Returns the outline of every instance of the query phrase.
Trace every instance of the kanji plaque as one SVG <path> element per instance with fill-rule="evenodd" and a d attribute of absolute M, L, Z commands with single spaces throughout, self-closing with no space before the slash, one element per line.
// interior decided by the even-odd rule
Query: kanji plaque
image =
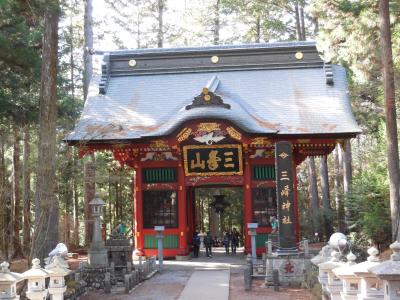
<path fill-rule="evenodd" d="M 228 175 L 243 175 L 242 154 L 242 150 L 241 145 L 235 144 L 228 144 L 226 145 L 191 145 L 183 147 L 184 162 L 185 172 L 186 176 L 205 176 Z"/>
<path fill-rule="evenodd" d="M 296 248 L 296 230 L 294 216 L 295 216 L 294 209 L 293 181 L 292 168 L 293 159 L 292 158 L 292 146 L 290 142 L 283 141 L 276 143 L 276 149 L 275 153 L 276 157 L 276 171 L 277 193 L 278 218 L 279 220 L 279 236 L 280 248 L 285 249 L 292 249 Z"/>

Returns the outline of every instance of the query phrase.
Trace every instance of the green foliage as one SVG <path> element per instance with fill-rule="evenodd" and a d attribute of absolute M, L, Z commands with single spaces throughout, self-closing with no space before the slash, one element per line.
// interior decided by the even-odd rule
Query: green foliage
<path fill-rule="evenodd" d="M 359 238 L 368 239 L 377 244 L 384 244 L 391 240 L 391 227 L 389 201 L 389 193 L 387 177 L 387 171 L 384 164 L 378 161 L 376 163 L 372 163 L 370 167 L 354 177 L 351 192 L 348 196 L 345 202 L 346 207 L 349 211 L 351 216 L 349 230 L 361 236 Z"/>
<path fill-rule="evenodd" d="M 43 3 L 39 1 L 31 1 L 29 4 L 25 1 L 0 1 L 0 78 L 2 78 L 2 83 L 0 86 L 0 115 L 17 123 L 22 124 L 33 121 L 37 116 L 38 101 L 37 100 L 41 65 L 40 54 L 42 39 L 42 17 Z"/>

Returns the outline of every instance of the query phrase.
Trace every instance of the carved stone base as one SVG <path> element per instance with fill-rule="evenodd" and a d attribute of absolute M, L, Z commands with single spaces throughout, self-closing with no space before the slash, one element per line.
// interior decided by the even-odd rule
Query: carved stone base
<path fill-rule="evenodd" d="M 285 286 L 300 287 L 305 282 L 307 278 L 307 274 L 311 271 L 311 263 L 309 258 L 307 258 L 296 256 L 289 256 L 280 255 L 279 257 L 269 256 L 267 258 L 266 265 L 267 271 L 266 284 L 272 283 L 272 274 L 274 269 L 277 269 L 279 273 L 279 281 L 281 285 Z"/>
<path fill-rule="evenodd" d="M 108 267 L 108 256 L 107 249 L 105 248 L 92 248 L 89 250 L 88 257 L 88 262 L 91 267 Z"/>

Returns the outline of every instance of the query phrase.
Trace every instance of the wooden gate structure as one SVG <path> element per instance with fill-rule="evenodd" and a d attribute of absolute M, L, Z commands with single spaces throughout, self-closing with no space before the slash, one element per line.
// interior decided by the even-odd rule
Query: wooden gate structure
<path fill-rule="evenodd" d="M 149 49 L 110 52 L 104 55 L 101 76 L 94 76 L 82 115 L 75 128 L 66 138 L 68 144 L 79 147 L 81 156 L 98 151 L 110 151 L 121 164 L 134 169 L 134 217 L 135 255 L 156 255 L 155 225 L 165 225 L 164 256 L 188 255 L 192 235 L 196 227 L 194 200 L 194 188 L 207 186 L 243 187 L 244 196 L 244 223 L 258 222 L 257 241 L 258 253 L 265 251 L 264 243 L 271 229 L 268 221 L 271 216 L 278 216 L 282 247 L 293 247 L 299 239 L 299 228 L 296 167 L 308 156 L 328 155 L 339 144 L 361 132 L 351 111 L 347 90 L 346 74 L 342 67 L 324 62 L 319 55 L 314 42 L 296 42 L 265 44 L 205 47 L 199 48 Z M 245 229 L 245 251 L 250 252 L 250 239 Z"/>

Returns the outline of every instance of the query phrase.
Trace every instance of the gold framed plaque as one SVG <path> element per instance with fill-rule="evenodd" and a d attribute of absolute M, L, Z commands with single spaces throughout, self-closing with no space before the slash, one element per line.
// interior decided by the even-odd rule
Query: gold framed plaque
<path fill-rule="evenodd" d="M 224 145 L 189 145 L 183 147 L 184 167 L 186 177 L 187 176 L 210 176 L 233 175 L 243 175 L 242 145 L 238 144 L 226 144 Z"/>

